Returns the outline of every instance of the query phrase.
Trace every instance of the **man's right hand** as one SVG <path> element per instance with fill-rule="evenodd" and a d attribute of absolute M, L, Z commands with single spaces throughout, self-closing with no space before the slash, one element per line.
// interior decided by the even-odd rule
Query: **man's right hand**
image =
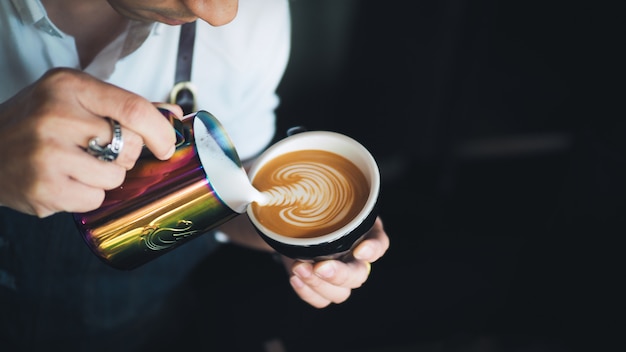
<path fill-rule="evenodd" d="M 175 134 L 171 125 L 151 102 L 135 94 L 96 79 L 82 72 L 65 68 L 58 68 L 49 71 L 37 81 L 22 90 L 9 100 L 0 105 L 0 204 L 22 212 L 44 217 L 60 211 L 83 212 L 98 208 L 104 199 L 105 191 L 122 185 L 127 170 L 133 167 L 145 144 L 157 158 L 165 160 L 171 157 L 175 149 Z M 122 127 L 123 148 L 115 162 L 105 162 L 85 152 L 89 140 L 95 136 L 104 145 L 112 139 L 111 124 L 104 117 L 118 121 Z"/>

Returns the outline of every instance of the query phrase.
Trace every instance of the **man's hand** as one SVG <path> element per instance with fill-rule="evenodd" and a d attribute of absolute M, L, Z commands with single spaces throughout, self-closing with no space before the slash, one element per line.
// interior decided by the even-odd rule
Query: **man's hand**
<path fill-rule="evenodd" d="M 0 105 L 0 204 L 22 212 L 44 217 L 60 211 L 83 212 L 98 208 L 104 199 L 105 191 L 122 185 L 127 170 L 133 167 L 145 144 L 158 159 L 170 158 L 175 150 L 175 136 L 173 128 L 152 103 L 137 95 L 94 78 L 82 72 L 65 68 L 51 70 L 35 82 L 21 91 L 14 97 Z M 118 121 L 122 127 L 123 147 L 118 158 L 113 163 L 99 160 L 85 151 L 89 140 L 95 136 L 104 144 L 112 140 L 111 126 L 105 117 Z"/>
<path fill-rule="evenodd" d="M 371 271 L 371 264 L 383 256 L 389 247 L 389 239 L 383 228 L 382 220 L 378 218 L 370 231 L 366 234 L 366 238 L 354 249 L 352 255 L 354 259 L 348 262 L 344 262 L 336 260 L 329 260 L 313 263 L 302 262 L 284 257 L 282 258 L 290 273 L 290 282 L 294 290 L 304 301 L 317 308 L 323 308 L 332 303 L 342 303 L 350 297 L 352 290 L 361 286 L 368 278 Z"/>

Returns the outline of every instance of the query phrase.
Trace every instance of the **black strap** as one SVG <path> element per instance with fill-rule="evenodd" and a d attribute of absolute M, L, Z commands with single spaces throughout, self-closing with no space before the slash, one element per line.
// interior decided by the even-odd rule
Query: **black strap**
<path fill-rule="evenodd" d="M 185 115 L 195 111 L 196 107 L 195 93 L 191 82 L 191 74 L 196 28 L 196 21 L 190 23 L 186 23 L 181 26 L 177 60 L 175 74 L 175 84 L 170 96 L 170 102 L 180 105 Z"/>

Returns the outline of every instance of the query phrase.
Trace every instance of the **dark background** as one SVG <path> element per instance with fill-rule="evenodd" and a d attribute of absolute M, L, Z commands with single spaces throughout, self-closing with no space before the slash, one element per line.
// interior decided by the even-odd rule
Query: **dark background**
<path fill-rule="evenodd" d="M 291 2 L 293 17 L 293 54 L 280 90 L 279 131 L 297 125 L 345 133 L 364 143 L 379 161 L 383 179 L 380 211 L 392 243 L 388 254 L 374 265 L 370 280 L 345 303 L 317 311 L 299 300 L 289 287 L 284 270 L 267 255 L 227 246 L 201 265 L 188 281 L 186 296 L 179 297 L 180 311 L 188 310 L 189 315 L 179 339 L 202 350 L 227 351 L 599 351 L 623 350 L 623 267 L 621 239 L 625 233 L 625 176 L 623 86 L 618 70 L 623 43 L 622 9 L 593 2 L 515 2 L 448 0 L 435 1 L 297 0 Z"/>

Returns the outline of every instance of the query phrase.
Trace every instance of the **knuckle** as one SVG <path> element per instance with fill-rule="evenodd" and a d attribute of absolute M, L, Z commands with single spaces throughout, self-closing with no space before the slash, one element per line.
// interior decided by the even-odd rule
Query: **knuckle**
<path fill-rule="evenodd" d="M 58 67 L 48 70 L 42 77 L 42 81 L 44 82 L 44 86 L 48 85 L 52 85 L 58 89 L 61 89 L 66 86 L 73 86 L 78 83 L 84 80 L 84 76 L 85 74 L 77 70 L 65 67 Z"/>
<path fill-rule="evenodd" d="M 103 202 L 105 198 L 105 194 L 104 190 L 94 190 L 93 192 L 89 197 L 85 197 L 79 204 L 74 205 L 70 211 L 77 212 L 85 212 L 93 210 L 98 208 Z"/>
<path fill-rule="evenodd" d="M 137 135 L 133 133 L 126 133 L 126 136 L 124 138 L 124 148 L 123 152 L 126 152 L 129 160 L 134 164 L 141 154 L 143 147 L 143 140 Z"/>
<path fill-rule="evenodd" d="M 111 164 L 112 167 L 108 177 L 107 178 L 107 184 L 105 188 L 107 190 L 115 189 L 120 186 L 124 182 L 126 173 L 126 168 L 122 166 Z"/>
<path fill-rule="evenodd" d="M 120 105 L 119 115 L 124 117 L 125 123 L 130 126 L 134 126 L 138 124 L 138 120 L 142 118 L 146 110 L 146 104 L 150 104 L 140 97 L 133 94 L 129 94 Z"/>
<path fill-rule="evenodd" d="M 35 207 L 34 215 L 41 219 L 44 218 L 45 218 L 53 214 L 54 214 L 54 212 L 46 208 L 40 207 Z"/>
<path fill-rule="evenodd" d="M 341 292 L 338 296 L 333 299 L 332 302 L 338 304 L 342 303 L 348 300 L 351 295 L 351 290 L 348 290 Z"/>
<path fill-rule="evenodd" d="M 130 170 L 135 166 L 137 161 L 141 155 L 142 149 L 142 145 L 140 142 L 128 140 L 128 144 L 126 139 L 125 139 L 123 148 L 119 156 L 115 162 L 118 165 L 123 167 L 126 171 Z"/>
<path fill-rule="evenodd" d="M 327 307 L 333 302 L 329 301 L 323 301 L 321 302 L 317 302 L 313 304 L 312 304 L 315 308 L 322 309 Z"/>
<path fill-rule="evenodd" d="M 321 279 L 320 279 L 314 275 L 312 275 L 308 278 L 303 280 L 311 289 L 316 290 L 321 287 L 322 287 L 323 283 Z"/>

